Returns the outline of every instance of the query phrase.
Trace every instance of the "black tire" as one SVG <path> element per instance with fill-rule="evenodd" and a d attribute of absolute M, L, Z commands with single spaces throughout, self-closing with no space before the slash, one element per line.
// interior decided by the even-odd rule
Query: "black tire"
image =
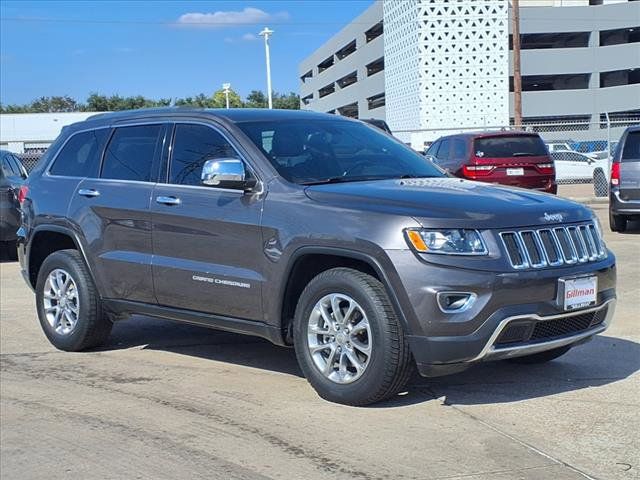
<path fill-rule="evenodd" d="M 42 328 L 49 341 L 58 349 L 66 351 L 80 351 L 95 347 L 105 342 L 111 331 L 113 324 L 104 313 L 101 305 L 101 301 L 91 276 L 80 253 L 75 250 L 61 250 L 53 253 L 45 259 L 39 271 L 36 286 L 36 301 L 39 320 Z M 72 277 L 77 287 L 79 301 L 78 318 L 74 328 L 68 334 L 61 334 L 56 331 L 46 318 L 44 303 L 44 294 L 48 276 L 54 269 L 63 269 Z"/>
<path fill-rule="evenodd" d="M 544 363 L 555 359 L 563 355 L 569 351 L 572 347 L 572 345 L 569 345 L 561 347 L 555 349 L 544 351 L 536 354 L 508 359 L 508 361 L 513 363 L 520 364 L 535 364 Z"/>
<path fill-rule="evenodd" d="M 626 217 L 619 215 L 613 214 L 610 210 L 609 215 L 609 223 L 611 231 L 616 232 L 622 232 L 626 231 L 627 227 L 627 221 Z"/>
<path fill-rule="evenodd" d="M 596 197 L 604 197 L 608 196 L 609 192 L 609 187 L 606 175 L 602 169 L 599 168 L 594 171 L 593 177 L 594 193 Z"/>
<path fill-rule="evenodd" d="M 355 406 L 363 406 L 384 400 L 396 394 L 405 386 L 415 367 L 403 329 L 383 285 L 375 278 L 359 271 L 347 268 L 334 268 L 320 274 L 310 281 L 299 298 L 294 319 L 294 342 L 297 359 L 306 378 L 321 397 L 332 402 Z M 336 383 L 325 376 L 316 366 L 309 351 L 307 330 L 311 312 L 320 299 L 332 293 L 345 294 L 355 300 L 362 308 L 367 317 L 371 332 L 372 353 L 362 375 L 351 383 L 345 384 Z"/>

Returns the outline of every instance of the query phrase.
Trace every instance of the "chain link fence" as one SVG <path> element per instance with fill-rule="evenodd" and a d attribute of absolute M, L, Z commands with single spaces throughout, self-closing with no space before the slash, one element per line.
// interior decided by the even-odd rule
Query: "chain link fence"
<path fill-rule="evenodd" d="M 20 154 L 16 154 L 17 157 L 19 157 L 24 166 L 26 170 L 30 173 L 46 150 L 47 149 L 33 149 L 35 150 L 30 150 Z"/>
<path fill-rule="evenodd" d="M 640 116 L 632 116 L 611 118 L 604 113 L 598 122 L 576 120 L 561 122 L 545 122 L 525 121 L 522 126 L 523 130 L 538 133 L 546 144 L 555 165 L 557 184 L 593 184 L 594 196 L 608 197 L 610 166 L 611 158 L 622 134 L 628 126 L 640 125 Z M 394 134 L 417 150 L 425 150 L 441 136 L 472 131 L 501 131 L 514 130 L 513 126 L 478 127 L 455 129 L 428 129 L 393 131 Z"/>

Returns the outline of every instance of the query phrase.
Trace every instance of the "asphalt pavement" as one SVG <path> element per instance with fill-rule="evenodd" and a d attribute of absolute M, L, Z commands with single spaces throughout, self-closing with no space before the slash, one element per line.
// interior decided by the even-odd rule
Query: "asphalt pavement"
<path fill-rule="evenodd" d="M 416 377 L 396 399 L 366 408 L 340 406 L 320 400 L 299 372 L 293 351 L 257 339 L 139 316 L 117 324 L 108 345 L 97 351 L 73 354 L 55 350 L 46 340 L 37 322 L 33 297 L 14 262 L 0 262 L 0 476 L 4 479 L 361 479 L 501 480 L 568 479 L 638 479 L 640 472 L 640 224 L 626 234 L 606 233 L 606 241 L 618 258 L 619 302 L 610 330 L 547 365 L 525 366 L 500 362 L 483 364 L 457 375 L 430 380 Z M 593 205 L 606 226 L 606 205 Z"/>

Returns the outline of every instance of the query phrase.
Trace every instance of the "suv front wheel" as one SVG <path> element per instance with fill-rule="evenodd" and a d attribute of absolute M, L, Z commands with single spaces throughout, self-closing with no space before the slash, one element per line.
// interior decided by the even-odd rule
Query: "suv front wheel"
<path fill-rule="evenodd" d="M 100 299 L 92 279 L 80 253 L 75 250 L 62 250 L 53 253 L 44 260 L 39 272 L 36 287 L 36 298 L 38 315 L 41 326 L 49 341 L 58 349 L 68 351 L 80 351 L 102 344 L 110 334 L 112 323 L 102 311 Z"/>
<path fill-rule="evenodd" d="M 299 299 L 294 320 L 294 341 L 297 358 L 305 376 L 321 397 L 330 401 L 357 406 L 368 405 L 393 396 L 403 388 L 411 374 L 413 364 L 403 330 L 383 286 L 376 278 L 356 270 L 345 268 L 334 268 L 318 275 L 308 284 Z"/>

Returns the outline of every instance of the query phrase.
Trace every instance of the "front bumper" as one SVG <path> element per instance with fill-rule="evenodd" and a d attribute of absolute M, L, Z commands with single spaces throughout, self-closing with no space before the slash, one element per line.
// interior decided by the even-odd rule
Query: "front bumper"
<path fill-rule="evenodd" d="M 604 260 L 566 267 L 510 272 L 492 272 L 448 267 L 420 262 L 397 251 L 390 253 L 407 294 L 406 310 L 410 310 L 407 320 L 408 340 L 420 373 L 425 376 L 439 376 L 463 370 L 475 362 L 501 359 L 532 354 L 566 345 L 582 342 L 605 330 L 611 321 L 615 305 L 615 286 L 616 280 L 615 259 L 611 253 Z M 559 300 L 559 279 L 586 276 L 597 276 L 598 287 L 595 307 L 565 312 Z M 469 292 L 477 295 L 474 304 L 458 313 L 444 313 L 437 304 L 438 293 L 444 291 Z M 578 328 L 561 329 L 555 334 L 533 337 L 535 326 L 543 323 L 547 326 L 573 321 L 572 317 L 582 316 Z M 505 344 L 500 336 L 514 324 L 525 324 L 524 336 L 518 341 Z M 592 323 L 585 315 L 597 314 L 602 316 Z"/>

